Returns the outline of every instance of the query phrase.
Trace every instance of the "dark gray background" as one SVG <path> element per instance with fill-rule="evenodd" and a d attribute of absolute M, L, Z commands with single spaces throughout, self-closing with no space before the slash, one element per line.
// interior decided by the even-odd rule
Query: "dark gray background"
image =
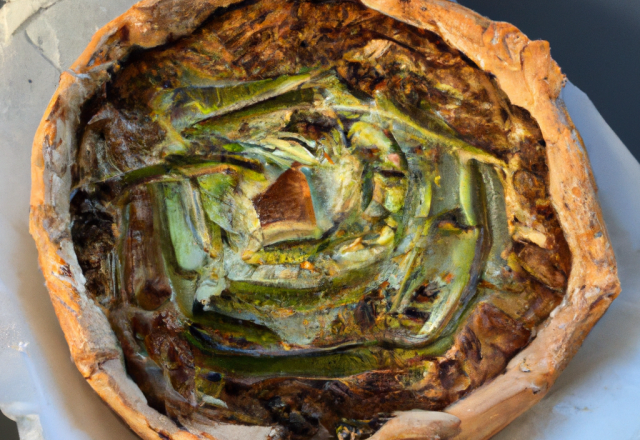
<path fill-rule="evenodd" d="M 16 423 L 9 419 L 0 412 L 0 440 L 19 440 L 18 432 Z M 57 439 L 50 439 L 53 440 L 59 440 Z M 0 4 L 3 2 L 0 0 Z"/>
<path fill-rule="evenodd" d="M 506 21 L 515 25 L 532 39 L 543 39 L 550 42 L 552 55 L 569 79 L 589 96 L 609 124 L 636 157 L 640 158 L 640 48 L 640 0 L 459 0 L 460 3 L 494 20 Z M 0 414 L 0 440 L 18 440 L 16 424 Z M 0 0 L 0 8 L 6 1 Z"/>

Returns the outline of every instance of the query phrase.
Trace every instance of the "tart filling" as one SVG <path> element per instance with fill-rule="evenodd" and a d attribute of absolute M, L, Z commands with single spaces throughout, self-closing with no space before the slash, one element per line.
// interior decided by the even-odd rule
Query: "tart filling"
<path fill-rule="evenodd" d="M 178 421 L 190 420 L 282 425 L 285 438 L 309 438 L 325 430 L 341 439 L 371 434 L 395 409 L 441 409 L 501 372 L 509 359 L 529 342 L 535 328 L 563 298 L 571 257 L 549 200 L 545 145 L 537 125 L 526 111 L 510 104 L 491 77 L 438 37 L 349 2 L 262 2 L 246 2 L 215 14 L 196 33 L 166 46 L 134 54 L 116 71 L 112 81 L 86 105 L 72 200 L 73 242 L 91 294 L 104 309 L 123 348 L 128 372 L 154 407 Z"/>

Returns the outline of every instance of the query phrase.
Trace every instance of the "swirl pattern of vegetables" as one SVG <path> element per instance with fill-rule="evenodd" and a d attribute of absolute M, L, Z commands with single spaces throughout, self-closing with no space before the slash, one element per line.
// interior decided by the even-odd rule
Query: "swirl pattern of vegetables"
<path fill-rule="evenodd" d="M 348 2 L 242 3 L 210 19 L 194 36 L 135 56 L 114 74 L 103 96 L 95 96 L 85 108 L 72 205 L 74 244 L 91 293 L 107 314 L 122 345 L 129 372 L 153 406 L 187 425 L 189 418 L 285 426 L 284 437 L 308 439 L 324 427 L 337 435 L 369 435 L 389 411 L 415 408 L 440 409 L 500 372 L 510 357 L 527 344 L 534 329 L 562 299 L 571 260 L 547 194 L 544 142 L 531 116 L 509 103 L 489 76 L 434 36 Z M 277 27 L 278 37 L 264 37 Z"/>

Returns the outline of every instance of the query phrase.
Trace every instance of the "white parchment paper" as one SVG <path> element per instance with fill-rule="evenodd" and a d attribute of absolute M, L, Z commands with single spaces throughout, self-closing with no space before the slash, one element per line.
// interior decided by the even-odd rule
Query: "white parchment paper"
<path fill-rule="evenodd" d="M 133 440 L 137 438 L 109 409 L 89 387 L 73 365 L 38 268 L 35 246 L 28 232 L 31 143 L 40 119 L 57 84 L 60 72 L 68 67 L 82 51 L 95 31 L 134 4 L 135 0 L 9 0 L 0 10 L 0 410 L 18 421 L 22 440 Z M 575 358 L 542 402 L 518 419 L 495 438 L 501 440 L 533 440 L 552 439 L 579 440 L 601 439 L 640 440 L 640 284 L 640 166 L 602 118 L 587 97 L 569 83 L 562 94 L 576 126 L 583 136 L 600 190 L 600 199 L 618 260 L 623 292 L 589 336 Z"/>

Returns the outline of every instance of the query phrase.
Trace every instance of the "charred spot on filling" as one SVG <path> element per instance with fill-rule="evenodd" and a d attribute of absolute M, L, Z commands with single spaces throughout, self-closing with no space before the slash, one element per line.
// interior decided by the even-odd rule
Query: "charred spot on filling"
<path fill-rule="evenodd" d="M 563 299 L 572 259 L 549 197 L 544 138 L 529 113 L 511 104 L 494 79 L 434 34 L 394 20 L 351 2 L 247 1 L 218 11 L 191 35 L 155 49 L 135 51 L 82 110 L 71 204 L 73 241 L 89 294 L 103 308 L 123 349 L 127 370 L 153 407 L 187 427 L 193 420 L 279 426 L 282 438 L 307 439 L 325 430 L 338 439 L 371 436 L 395 410 L 442 409 L 502 372 L 509 360 L 529 343 L 534 330 Z"/>

